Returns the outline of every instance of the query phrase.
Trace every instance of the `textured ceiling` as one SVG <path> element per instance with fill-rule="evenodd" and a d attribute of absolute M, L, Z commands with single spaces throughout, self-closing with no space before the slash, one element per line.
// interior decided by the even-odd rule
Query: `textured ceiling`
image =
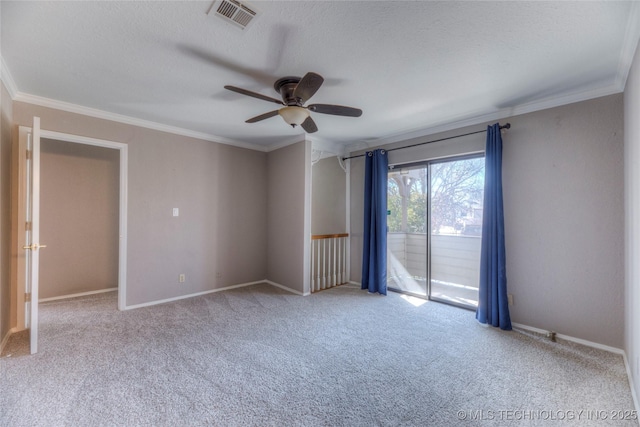
<path fill-rule="evenodd" d="M 309 103 L 331 103 L 361 108 L 365 113 L 358 119 L 311 113 L 320 131 L 306 136 L 318 144 L 333 147 L 375 145 L 552 106 L 622 91 L 638 38 L 638 7 L 631 2 L 529 2 L 269 1 L 249 1 L 261 14 L 245 31 L 207 13 L 212 2 L 170 1 L 0 2 L 2 79 L 9 82 L 15 99 L 49 105 L 59 103 L 68 109 L 84 107 L 102 112 L 155 123 L 219 141 L 266 150 L 306 138 L 301 128 L 291 129 L 278 116 L 252 125 L 243 120 L 276 109 L 277 105 L 224 90 L 223 85 L 233 85 L 278 98 L 272 84 L 280 77 L 315 71 L 325 77 L 325 83 Z"/>

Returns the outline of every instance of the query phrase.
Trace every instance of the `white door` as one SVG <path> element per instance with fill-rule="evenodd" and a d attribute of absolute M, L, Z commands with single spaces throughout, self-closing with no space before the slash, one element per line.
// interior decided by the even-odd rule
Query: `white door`
<path fill-rule="evenodd" d="M 30 350 L 31 354 L 37 353 L 38 335 L 38 309 L 39 249 L 47 246 L 39 243 L 39 214 L 40 172 L 40 117 L 34 117 L 33 126 L 27 140 L 27 153 L 24 171 L 25 195 L 26 196 L 24 213 L 25 221 L 25 237 L 23 249 L 25 250 L 25 308 L 26 326 L 30 331 Z"/>

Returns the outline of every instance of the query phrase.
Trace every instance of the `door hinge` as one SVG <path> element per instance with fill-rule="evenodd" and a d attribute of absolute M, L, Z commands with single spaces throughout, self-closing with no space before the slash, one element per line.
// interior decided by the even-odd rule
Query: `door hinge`
<path fill-rule="evenodd" d="M 26 150 L 26 159 L 28 160 L 32 159 L 32 150 Z"/>
<path fill-rule="evenodd" d="M 31 302 L 31 293 L 29 292 L 30 293 L 25 293 L 25 302 Z"/>
<path fill-rule="evenodd" d="M 25 224 L 25 231 L 32 231 L 32 223 L 31 221 L 27 221 Z"/>

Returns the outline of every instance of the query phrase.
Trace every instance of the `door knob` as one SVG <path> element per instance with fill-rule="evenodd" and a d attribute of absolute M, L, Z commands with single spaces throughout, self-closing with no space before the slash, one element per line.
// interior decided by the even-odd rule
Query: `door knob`
<path fill-rule="evenodd" d="M 23 249 L 27 249 L 37 251 L 39 247 L 40 248 L 45 248 L 48 246 L 44 245 L 40 245 L 36 243 L 34 243 L 30 245 L 23 246 Z"/>

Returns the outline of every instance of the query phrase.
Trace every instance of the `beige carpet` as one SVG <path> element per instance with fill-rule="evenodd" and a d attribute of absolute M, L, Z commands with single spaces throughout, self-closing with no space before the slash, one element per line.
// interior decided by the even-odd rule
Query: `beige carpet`
<path fill-rule="evenodd" d="M 556 425 L 638 425 L 636 420 L 619 421 L 617 417 L 633 418 L 634 410 L 622 356 L 565 342 L 554 343 L 537 336 L 516 331 L 506 332 L 478 324 L 472 312 L 432 302 L 415 305 L 417 301 L 392 293 L 385 297 L 371 295 L 352 286 L 343 286 L 304 298 L 267 285 L 257 285 L 146 308 L 118 313 L 115 293 L 41 304 L 40 351 L 36 356 L 25 355 L 24 337 L 14 336 L 0 361 L 0 426 L 357 426 Z"/>

